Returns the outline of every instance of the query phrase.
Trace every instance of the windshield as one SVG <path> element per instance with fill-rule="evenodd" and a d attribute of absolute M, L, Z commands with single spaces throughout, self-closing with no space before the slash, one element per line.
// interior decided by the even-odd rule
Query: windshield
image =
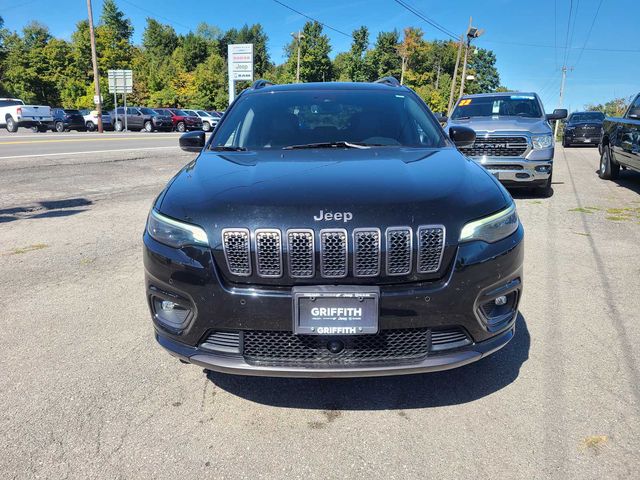
<path fill-rule="evenodd" d="M 80 111 L 76 109 L 64 109 L 64 113 L 69 114 L 80 114 Z"/>
<path fill-rule="evenodd" d="M 288 147 L 314 144 L 341 143 L 376 146 L 439 147 L 446 145 L 443 135 L 432 114 L 408 92 L 383 92 L 377 90 L 329 90 L 287 91 L 252 94 L 240 98 L 237 104 L 227 114 L 212 143 L 212 147 L 254 150 L 265 149 L 280 149 Z"/>
<path fill-rule="evenodd" d="M 185 113 L 186 114 L 190 116 L 197 116 L 196 112 L 192 110 L 183 110 Z"/>
<path fill-rule="evenodd" d="M 158 113 L 153 110 L 149 108 L 143 107 L 138 109 L 143 113 L 143 114 L 148 115 L 156 116 L 157 114 Z"/>
<path fill-rule="evenodd" d="M 24 105 L 24 103 L 20 100 L 15 99 L 10 99 L 8 100 L 0 100 L 0 107 L 14 106 L 17 105 Z"/>
<path fill-rule="evenodd" d="M 602 122 L 605 117 L 603 113 L 599 112 L 585 112 L 583 113 L 576 113 L 572 114 L 570 118 L 568 123 L 574 123 L 595 122 Z"/>
<path fill-rule="evenodd" d="M 177 109 L 173 109 L 171 110 L 175 115 L 182 116 L 189 116 L 184 111 Z"/>
<path fill-rule="evenodd" d="M 201 111 L 197 111 L 198 115 L 207 117 L 210 116 L 207 112 L 203 111 L 199 110 Z"/>
<path fill-rule="evenodd" d="M 456 107 L 452 115 L 452 119 L 458 119 L 474 117 L 513 116 L 520 116 L 530 118 L 538 118 L 542 117 L 542 112 L 538 102 L 534 95 L 518 94 L 507 95 L 480 97 L 463 98 Z"/>

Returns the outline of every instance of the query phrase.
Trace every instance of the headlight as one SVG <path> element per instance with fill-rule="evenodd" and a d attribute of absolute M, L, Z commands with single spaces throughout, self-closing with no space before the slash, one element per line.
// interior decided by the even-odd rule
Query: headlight
<path fill-rule="evenodd" d="M 201 228 L 197 226 L 181 222 L 164 216 L 152 209 L 148 218 L 147 226 L 147 230 L 150 236 L 159 242 L 172 247 L 177 248 L 189 245 L 200 245 L 209 246 L 208 239 L 206 232 Z"/>
<path fill-rule="evenodd" d="M 489 243 L 495 242 L 505 238 L 512 234 L 517 230 L 519 224 L 519 220 L 514 203 L 510 207 L 495 214 L 488 217 L 467 223 L 462 229 L 460 236 L 460 242 L 479 240 Z"/>
<path fill-rule="evenodd" d="M 553 144 L 552 136 L 550 135 L 543 135 L 541 136 L 536 136 L 532 137 L 532 142 L 534 150 L 535 149 L 542 149 L 551 147 Z"/>

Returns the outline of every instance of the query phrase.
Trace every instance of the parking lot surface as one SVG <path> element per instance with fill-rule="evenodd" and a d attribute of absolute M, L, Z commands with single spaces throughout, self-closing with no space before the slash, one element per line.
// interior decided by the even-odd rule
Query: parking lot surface
<path fill-rule="evenodd" d="M 515 339 L 501 351 L 477 363 L 453 371 L 403 377 L 328 380 L 247 378 L 205 373 L 198 367 L 181 364 L 156 346 L 144 297 L 141 237 L 149 207 L 168 179 L 194 156 L 177 150 L 175 134 L 124 134 L 120 140 L 100 139 L 94 134 L 38 134 L 0 135 L 0 348 L 2 365 L 0 379 L 0 470 L 2 478 L 398 478 L 634 478 L 640 465 L 640 326 L 638 308 L 640 285 L 640 175 L 625 171 L 616 183 L 597 178 L 598 150 L 591 148 L 557 149 L 554 176 L 554 194 L 550 199 L 514 192 L 526 233 L 525 290 Z M 86 137 L 87 142 L 63 141 Z"/>

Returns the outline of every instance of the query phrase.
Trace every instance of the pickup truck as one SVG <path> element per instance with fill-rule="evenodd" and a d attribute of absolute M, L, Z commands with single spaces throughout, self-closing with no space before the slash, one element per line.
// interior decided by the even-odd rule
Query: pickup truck
<path fill-rule="evenodd" d="M 459 149 L 463 154 L 480 164 L 488 170 L 506 187 L 524 187 L 535 188 L 538 194 L 548 197 L 552 192 L 551 185 L 552 181 L 554 150 L 555 145 L 550 120 L 559 120 L 567 117 L 567 109 L 557 109 L 551 114 L 545 114 L 541 99 L 534 93 L 511 92 L 470 95 L 466 95 L 459 99 L 446 125 L 447 132 L 452 127 L 463 126 L 472 128 L 477 134 L 475 144 Z"/>
<path fill-rule="evenodd" d="M 638 94 L 629 106 L 622 118 L 606 117 L 603 123 L 603 137 L 599 148 L 601 157 L 599 171 L 600 179 L 616 179 L 619 175 L 620 168 L 640 171 L 640 94 Z"/>
<path fill-rule="evenodd" d="M 19 127 L 34 127 L 38 130 L 45 131 L 47 127 L 53 120 L 50 106 L 41 106 L 26 105 L 22 100 L 13 98 L 0 98 L 0 127 L 4 126 L 10 132 L 16 132 Z"/>

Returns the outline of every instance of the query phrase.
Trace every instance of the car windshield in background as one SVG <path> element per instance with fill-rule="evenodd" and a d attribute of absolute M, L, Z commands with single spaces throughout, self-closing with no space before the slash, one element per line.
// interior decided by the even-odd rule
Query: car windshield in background
<path fill-rule="evenodd" d="M 584 113 L 578 113 L 571 115 L 568 123 L 575 123 L 596 122 L 602 122 L 605 117 L 603 113 L 599 112 L 588 112 Z"/>
<path fill-rule="evenodd" d="M 201 111 L 197 111 L 198 115 L 207 117 L 210 116 L 207 112 L 203 111 L 199 110 Z"/>
<path fill-rule="evenodd" d="M 154 109 L 154 111 L 158 114 L 162 115 L 171 116 L 171 112 L 169 110 L 163 109 Z"/>
<path fill-rule="evenodd" d="M 318 91 L 287 91 L 252 94 L 240 98 L 234 108 L 228 112 L 211 145 L 211 149 L 240 150 L 339 147 L 398 146 L 422 148 L 444 147 L 446 142 L 439 126 L 430 112 L 408 91 L 400 93 L 396 90 L 388 92 L 377 90 L 355 91 L 326 90 Z"/>
<path fill-rule="evenodd" d="M 195 111 L 191 110 L 184 110 L 185 113 L 190 116 L 197 116 L 197 113 Z"/>
<path fill-rule="evenodd" d="M 175 115 L 182 116 L 188 116 L 188 114 L 184 111 L 177 109 L 172 109 L 172 111 Z"/>
<path fill-rule="evenodd" d="M 539 118 L 543 116 L 538 102 L 534 95 L 505 95 L 503 96 L 471 97 L 460 100 L 452 115 L 452 119 L 459 119 L 475 117 L 510 116 L 519 116 L 531 118 Z"/>
<path fill-rule="evenodd" d="M 156 116 L 158 113 L 155 111 L 149 108 L 147 108 L 143 107 L 139 109 L 143 114 L 148 115 Z"/>

